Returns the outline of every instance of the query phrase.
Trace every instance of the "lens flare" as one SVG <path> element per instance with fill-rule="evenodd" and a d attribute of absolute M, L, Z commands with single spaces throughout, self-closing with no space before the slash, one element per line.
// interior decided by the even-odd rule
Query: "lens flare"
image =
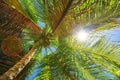
<path fill-rule="evenodd" d="M 79 41 L 85 41 L 87 39 L 88 35 L 88 33 L 84 31 L 80 31 L 76 33 L 76 39 Z"/>

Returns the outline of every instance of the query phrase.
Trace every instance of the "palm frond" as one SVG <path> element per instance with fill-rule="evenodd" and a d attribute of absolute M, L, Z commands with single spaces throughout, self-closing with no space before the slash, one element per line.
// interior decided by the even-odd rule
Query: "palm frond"
<path fill-rule="evenodd" d="M 39 33 L 42 31 L 32 22 L 27 18 L 20 13 L 16 10 L 12 8 L 7 4 L 2 1 L 1 3 L 0 1 L 0 37 L 11 36 L 11 35 L 20 36 L 21 31 L 25 28 L 28 28 L 33 30 L 34 32 Z"/>
<path fill-rule="evenodd" d="M 118 54 L 120 53 L 119 46 L 115 44 L 113 44 L 109 41 L 107 41 L 104 39 L 100 39 L 100 40 L 94 42 L 94 41 L 89 43 L 89 41 L 86 46 L 85 48 L 85 46 L 81 44 L 77 44 L 75 48 L 75 42 L 74 44 L 74 48 L 79 51 L 82 52 L 82 55 L 86 55 L 86 57 L 87 57 L 94 62 L 94 65 L 98 65 L 99 66 L 104 67 L 104 69 L 113 74 L 117 76 L 119 76 L 119 67 L 120 69 L 119 59 L 120 55 Z"/>
<path fill-rule="evenodd" d="M 105 41 L 103 38 L 101 41 L 101 39 L 92 43 L 87 43 L 86 46 L 81 44 L 76 44 L 76 42 L 72 44 L 71 40 L 72 41 L 74 42 L 75 41 L 67 38 L 59 38 L 63 40 L 60 40 L 61 42 L 62 44 L 59 44 L 58 48 L 57 48 L 56 52 L 53 53 L 48 55 L 41 60 L 40 59 L 40 63 L 36 69 L 39 69 L 37 74 L 35 78 L 33 79 L 38 80 L 42 79 L 51 80 L 61 79 L 72 80 L 77 80 L 82 79 L 87 80 L 104 79 L 108 80 L 109 79 L 118 79 L 119 75 L 119 55 L 120 49 L 119 51 L 119 46 L 112 44 L 108 41 Z M 64 42 L 63 44 L 62 42 L 62 41 Z"/>
<path fill-rule="evenodd" d="M 61 35 L 66 35 L 70 34 L 70 33 L 74 28 L 81 27 L 83 28 L 87 26 L 88 27 L 92 26 L 90 25 L 95 25 L 94 28 L 95 29 L 99 30 L 110 29 L 115 27 L 119 24 L 117 23 L 112 22 L 114 21 L 110 21 L 112 17 L 113 18 L 118 17 L 120 13 L 120 8 L 119 10 L 120 5 L 120 1 L 116 0 L 112 1 L 114 0 L 107 1 L 99 0 L 96 1 L 96 0 L 89 1 L 91 0 L 80 0 L 82 1 L 77 0 L 73 1 L 74 0 L 65 0 L 67 1 L 61 0 L 62 1 L 56 0 L 49 0 L 51 1 L 45 0 L 41 1 L 35 0 L 36 1 L 19 0 L 20 4 L 22 5 L 24 9 L 31 18 L 32 20 L 37 19 L 39 23 L 40 20 L 53 30 L 53 33 Z M 107 27 L 108 24 L 111 27 Z M 29 5 L 30 4 L 32 5 Z"/>
<path fill-rule="evenodd" d="M 11 67 L 16 63 L 11 59 L 9 58 L 4 59 L 6 58 L 0 57 L 0 75 L 1 75 L 5 72 Z"/>

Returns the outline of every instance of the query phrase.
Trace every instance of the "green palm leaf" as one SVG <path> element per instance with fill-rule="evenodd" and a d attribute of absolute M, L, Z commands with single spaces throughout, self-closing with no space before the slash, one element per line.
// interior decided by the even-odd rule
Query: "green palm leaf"
<path fill-rule="evenodd" d="M 108 23 L 107 23 L 111 18 L 115 18 L 115 17 L 119 16 L 120 12 L 120 8 L 119 10 L 120 5 L 120 1 L 116 0 L 105 1 L 101 0 L 82 0 L 83 1 L 75 0 L 77 1 L 69 0 L 65 0 L 67 1 L 61 0 L 62 1 L 57 0 L 53 0 L 47 1 L 49 0 L 37 1 L 39 0 L 33 1 L 19 0 L 19 1 L 22 5 L 24 9 L 29 15 L 32 19 L 32 16 L 38 20 L 43 22 L 53 30 L 53 34 L 55 32 L 55 34 L 62 34 L 67 35 L 68 32 L 69 34 L 72 29 L 77 27 L 78 24 L 78 27 L 83 27 L 93 25 L 98 25 L 94 28 L 96 29 L 97 28 L 101 30 L 105 29 L 109 29 L 114 27 L 118 24 L 111 21 Z M 108 28 L 109 27 L 103 26 L 107 24 L 112 24 L 112 26 Z M 27 9 L 25 8 L 30 7 L 32 8 Z M 58 30 L 56 32 L 54 31 L 58 28 Z M 83 25 L 85 26 L 81 26 L 81 24 Z M 105 23 L 106 21 L 106 24 L 102 24 Z M 29 4 L 24 4 L 27 3 Z M 28 11 L 29 9 L 29 13 Z M 32 5 L 29 5 L 30 4 Z M 39 14 L 40 13 L 42 14 Z M 100 25 L 102 26 L 99 26 Z"/>

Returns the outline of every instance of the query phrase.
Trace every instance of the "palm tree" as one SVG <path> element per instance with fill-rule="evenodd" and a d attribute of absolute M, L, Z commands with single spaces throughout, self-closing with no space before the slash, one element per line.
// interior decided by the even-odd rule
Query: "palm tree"
<path fill-rule="evenodd" d="M 33 42 L 33 46 L 29 52 L 19 61 L 12 67 L 0 77 L 1 79 L 2 80 L 11 80 L 15 78 L 22 70 L 24 74 L 24 72 L 23 68 L 28 67 L 27 69 L 31 69 L 30 68 L 27 64 L 32 62 L 31 59 L 39 62 L 38 66 L 39 70 L 37 74 L 36 75 L 35 80 L 79 80 L 81 79 L 86 80 L 105 79 L 105 80 L 109 79 L 107 75 L 113 76 L 112 78 L 116 79 L 120 76 L 120 72 L 119 55 L 119 46 L 113 44 L 106 40 L 101 38 L 96 41 L 93 41 L 92 40 L 92 38 L 87 38 L 90 40 L 85 43 L 83 42 L 80 43 L 75 41 L 72 34 L 76 32 L 76 29 L 84 29 L 88 31 L 92 31 L 94 33 L 102 31 L 111 29 L 119 25 L 118 20 L 117 22 L 117 17 L 119 17 L 120 11 L 119 6 L 120 8 L 120 1 L 118 0 L 112 0 L 108 1 L 100 0 L 50 0 L 19 0 L 14 3 L 10 0 L 6 0 L 4 1 L 10 5 L 36 24 L 37 24 L 42 28 L 39 28 L 36 26 L 33 27 L 33 32 L 30 27 L 25 27 L 31 22 L 24 22 L 25 26 L 24 27 L 20 26 L 20 30 L 19 35 L 23 40 L 23 41 L 27 39 L 28 41 L 32 38 Z M 33 70 L 37 68 L 33 66 L 31 71 L 29 72 L 33 72 Z M 43 54 L 41 54 L 41 50 L 44 48 Z M 6 30 L 4 34 L 8 31 L 10 30 L 8 29 Z M 29 36 L 29 39 L 28 39 L 24 36 Z M 20 24 L 24 23 L 19 21 L 19 25 Z M 16 32 L 16 28 L 12 30 Z M 12 20 L 10 24 L 14 23 L 13 22 Z M 18 77 L 22 75 L 22 74 L 18 76 Z M 4 3 L 3 0 L 2 3 Z M 91 40 L 92 42 L 89 42 Z M 3 24 L 6 22 L 2 23 Z M 25 29 L 28 28 L 30 29 Z M 91 28 L 93 29 L 88 29 Z M 0 31 L 3 32 L 5 31 Z"/>
<path fill-rule="evenodd" d="M 19 59 L 19 56 L 21 55 L 15 56 L 13 55 L 18 54 L 19 50 L 21 54 L 21 50 L 23 49 L 19 48 L 19 47 L 21 44 L 18 39 L 21 37 L 19 36 L 23 36 L 22 33 L 25 32 L 23 33 L 29 34 L 22 30 L 24 29 L 25 31 L 25 28 L 31 29 L 34 35 L 37 34 L 39 34 L 41 31 L 42 30 L 38 27 L 26 17 L 21 14 L 21 13 L 14 9 L 13 9 L 4 2 L 2 0 L 0 3 L 0 11 L 1 9 L 0 16 L 0 40 L 2 41 L 0 41 L 3 52 L 7 52 L 4 54 L 6 54 L 11 57 L 14 57 L 14 60 L 15 60 Z M 5 68 L 6 65 L 10 65 L 4 69 L 1 73 L 1 74 L 8 69 L 13 66 L 16 62 L 16 61 L 13 61 L 13 59 L 10 58 L 11 62 L 10 60 L 10 62 L 8 61 L 6 61 L 6 58 L 2 57 L 1 58 L 1 62 L 2 62 L 1 66 L 2 64 Z M 14 47 L 16 47 L 19 49 L 14 49 Z M 5 46 L 7 45 L 8 47 Z M 7 59 L 8 60 L 9 60 L 9 58 Z M 9 37 L 10 35 L 10 39 Z M 22 58 L 22 55 L 21 56 Z"/>

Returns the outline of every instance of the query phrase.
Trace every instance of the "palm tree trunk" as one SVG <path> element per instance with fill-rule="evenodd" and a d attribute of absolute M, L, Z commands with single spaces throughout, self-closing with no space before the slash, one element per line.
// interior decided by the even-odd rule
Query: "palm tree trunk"
<path fill-rule="evenodd" d="M 13 80 L 24 68 L 30 61 L 34 54 L 35 54 L 36 50 L 37 50 L 35 46 L 33 46 L 29 52 L 17 63 L 11 68 L 1 76 L 0 75 L 0 80 Z"/>

